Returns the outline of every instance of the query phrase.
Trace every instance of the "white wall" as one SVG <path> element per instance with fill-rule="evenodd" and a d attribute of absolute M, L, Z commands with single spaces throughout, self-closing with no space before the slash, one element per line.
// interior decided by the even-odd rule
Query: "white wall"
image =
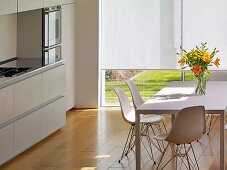
<path fill-rule="evenodd" d="M 98 107 L 98 96 L 99 90 L 98 92 L 99 68 L 99 0 L 78 0 L 76 12 L 77 17 L 76 20 L 77 21 L 76 32 L 77 39 L 76 46 L 76 53 L 77 57 L 76 62 L 76 84 L 77 82 L 76 91 L 76 107 L 81 108 L 94 108 Z"/>
<path fill-rule="evenodd" d="M 75 107 L 76 103 L 76 96 L 75 98 L 76 92 L 75 88 L 76 86 L 76 74 L 75 76 L 76 70 L 76 21 L 76 4 L 72 4 L 70 5 L 63 5 L 62 8 L 62 56 L 64 59 L 68 59 L 66 61 L 66 105 L 67 110 L 71 109 L 71 108 Z"/>
<path fill-rule="evenodd" d="M 17 14 L 12 14 L 8 15 L 0 15 L 0 61 L 16 57 L 17 49 Z"/>

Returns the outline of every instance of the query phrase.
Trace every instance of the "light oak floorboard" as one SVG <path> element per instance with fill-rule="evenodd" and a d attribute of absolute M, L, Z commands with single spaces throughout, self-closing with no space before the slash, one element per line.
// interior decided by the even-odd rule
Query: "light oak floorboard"
<path fill-rule="evenodd" d="M 119 165 L 118 161 L 122 152 L 124 145 L 130 126 L 122 120 L 120 111 L 118 107 L 108 107 L 110 108 L 88 109 L 79 110 L 73 109 L 67 112 L 67 122 L 65 126 L 50 136 L 8 162 L 1 166 L 0 170 L 97 170 L 135 170 L 135 148 L 130 152 L 126 158 L 125 156 Z M 200 167 L 201 170 L 209 169 L 213 170 L 219 169 L 219 119 L 215 125 L 209 136 L 205 134 L 198 142 L 194 142 L 193 144 Z M 144 170 L 156 169 L 156 167 L 153 163 L 143 147 L 142 148 L 142 165 Z M 171 118 L 167 115 L 165 120 L 168 130 L 171 126 Z M 175 170 L 175 164 L 173 160 L 165 169 L 170 170 Z M 158 150 L 154 148 L 156 162 L 158 162 L 161 154 Z M 181 164 L 178 158 L 178 168 L 185 169 Z M 171 150 L 168 150 L 167 155 L 172 154 Z"/>

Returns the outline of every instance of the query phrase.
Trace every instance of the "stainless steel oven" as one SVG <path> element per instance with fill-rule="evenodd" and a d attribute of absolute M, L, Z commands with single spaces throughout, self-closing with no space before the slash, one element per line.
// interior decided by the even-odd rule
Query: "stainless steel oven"
<path fill-rule="evenodd" d="M 55 6 L 53 7 L 44 8 L 43 11 L 43 65 L 47 65 L 60 60 L 61 58 L 61 45 L 60 47 L 61 41 L 61 6 Z"/>
<path fill-rule="evenodd" d="M 44 31 L 45 29 L 44 35 L 45 33 L 44 39 L 45 47 L 48 47 L 56 45 L 61 43 L 61 6 L 56 6 L 54 7 L 44 8 Z"/>
<path fill-rule="evenodd" d="M 57 47 L 50 48 L 44 51 L 45 58 L 43 62 L 44 62 L 43 65 L 46 65 L 51 64 L 60 60 L 61 58 L 61 46 L 55 46 Z"/>

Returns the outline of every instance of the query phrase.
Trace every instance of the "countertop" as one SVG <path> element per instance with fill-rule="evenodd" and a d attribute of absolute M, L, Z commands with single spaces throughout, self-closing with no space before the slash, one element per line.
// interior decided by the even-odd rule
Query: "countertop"
<path fill-rule="evenodd" d="M 7 63 L 0 65 L 0 67 L 28 67 L 32 68 L 30 69 L 25 72 L 20 73 L 15 75 L 11 77 L 0 77 L 0 89 L 5 87 L 16 83 L 23 80 L 41 73 L 46 71 L 64 64 L 65 63 L 65 59 L 63 59 L 59 61 L 52 64 L 46 65 L 47 66 L 42 66 L 42 60 L 38 59 L 30 58 L 18 58 L 18 59 L 11 61 Z"/>

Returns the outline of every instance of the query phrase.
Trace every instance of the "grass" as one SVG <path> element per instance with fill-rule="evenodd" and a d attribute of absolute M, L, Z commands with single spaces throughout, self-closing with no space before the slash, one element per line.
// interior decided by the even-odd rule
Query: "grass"
<path fill-rule="evenodd" d="M 155 94 L 164 87 L 170 82 L 175 81 L 181 81 L 181 71 L 179 70 L 151 70 L 147 71 L 144 71 L 137 76 L 133 79 L 141 95 L 145 101 L 151 96 Z M 106 103 L 113 103 L 118 102 L 117 96 L 116 95 L 114 91 L 114 87 L 119 86 L 123 88 L 128 96 L 130 96 L 130 93 L 128 88 L 124 81 L 107 81 L 106 84 L 106 94 L 105 99 Z M 193 75 L 191 72 L 187 72 L 185 76 L 186 81 L 187 80 L 193 80 Z"/>

